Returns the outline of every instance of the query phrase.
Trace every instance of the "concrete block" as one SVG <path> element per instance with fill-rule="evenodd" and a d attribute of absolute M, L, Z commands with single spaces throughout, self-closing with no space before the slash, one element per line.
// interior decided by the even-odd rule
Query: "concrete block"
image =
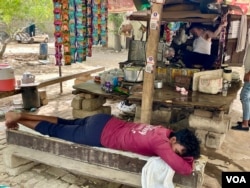
<path fill-rule="evenodd" d="M 42 89 L 40 89 L 38 90 L 40 99 L 47 99 L 47 97 L 46 90 Z"/>
<path fill-rule="evenodd" d="M 10 168 L 15 168 L 19 166 L 31 163 L 33 161 L 28 160 L 18 157 L 14 156 L 14 152 L 16 151 L 12 148 L 5 148 L 3 152 L 3 159 L 5 166 L 9 167 Z"/>
<path fill-rule="evenodd" d="M 208 132 L 207 136 L 206 137 L 206 141 L 205 146 L 209 148 L 218 149 L 222 146 L 221 145 L 223 142 L 225 138 L 226 134 L 222 133 Z"/>
<path fill-rule="evenodd" d="M 39 163 L 34 162 L 31 162 L 29 163 L 28 163 L 24 165 L 19 166 L 15 168 L 12 168 L 6 167 L 6 171 L 9 175 L 14 176 L 16 176 L 30 169 Z"/>
<path fill-rule="evenodd" d="M 102 112 L 102 113 L 107 114 L 111 114 L 112 110 L 111 106 L 103 106 L 102 108 L 101 106 Z"/>
<path fill-rule="evenodd" d="M 189 126 L 193 128 L 198 129 L 219 133 L 226 133 L 228 130 L 228 125 L 227 121 L 221 120 L 222 121 L 217 121 L 210 118 L 201 117 L 191 114 L 189 117 Z"/>
<path fill-rule="evenodd" d="M 98 96 L 97 95 L 89 94 L 85 93 L 84 96 L 85 99 L 91 99 L 98 98 Z"/>
<path fill-rule="evenodd" d="M 161 108 L 162 109 L 153 111 L 151 121 L 154 122 L 164 122 L 169 123 L 171 116 L 171 111 L 167 109 Z"/>
<path fill-rule="evenodd" d="M 195 109 L 193 114 L 196 116 L 204 117 L 209 118 L 211 118 L 213 116 L 213 112 L 207 111 L 208 110 Z"/>
<path fill-rule="evenodd" d="M 88 99 L 84 99 L 82 102 L 82 110 L 85 110 L 90 111 L 95 110 L 99 108 L 104 104 L 106 103 L 106 99 L 101 97 L 97 97 L 99 98 Z"/>
<path fill-rule="evenodd" d="M 152 111 L 152 113 L 151 122 L 154 123 L 155 121 L 156 125 L 158 123 L 169 123 L 169 122 L 171 118 L 171 110 L 170 110 L 167 108 L 159 108 L 161 109 Z M 135 116 L 135 120 L 139 120 L 141 115 L 141 106 L 138 106 L 137 104 L 136 109 Z"/>
<path fill-rule="evenodd" d="M 46 99 L 40 99 L 40 102 L 42 106 L 47 105 L 49 101 L 48 101 L 47 97 Z"/>
<path fill-rule="evenodd" d="M 84 98 L 83 98 L 78 95 L 74 97 L 71 102 L 71 107 L 78 110 L 82 109 L 82 102 Z"/>
<path fill-rule="evenodd" d="M 91 111 L 79 110 L 73 109 L 72 114 L 74 119 L 75 118 L 82 118 L 88 116 L 94 115 L 95 114 L 104 113 L 111 114 L 111 107 L 103 106 L 102 107 L 96 110 Z"/>
<path fill-rule="evenodd" d="M 201 144 L 201 145 L 205 145 L 206 141 L 206 137 L 208 133 L 208 131 L 202 130 L 197 129 L 196 131 L 195 129 L 195 133 L 199 140 L 200 140 Z"/>
<path fill-rule="evenodd" d="M 85 98 L 85 93 L 80 93 L 76 95 L 80 96 L 78 97 Z"/>
<path fill-rule="evenodd" d="M 224 120 L 225 113 L 223 112 L 225 111 L 222 111 L 218 112 L 214 112 L 213 115 L 212 119 L 216 121 L 220 121 Z"/>

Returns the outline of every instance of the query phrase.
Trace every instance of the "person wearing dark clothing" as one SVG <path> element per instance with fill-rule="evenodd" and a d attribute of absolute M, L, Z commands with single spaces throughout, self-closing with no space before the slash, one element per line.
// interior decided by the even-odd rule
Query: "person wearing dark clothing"
<path fill-rule="evenodd" d="M 12 129 L 16 129 L 19 124 L 23 125 L 45 135 L 62 139 L 73 142 L 92 146 L 103 147 L 120 150 L 133 152 L 139 154 L 147 156 L 159 156 L 177 173 L 185 175 L 189 175 L 193 170 L 193 165 L 194 159 L 197 159 L 200 155 L 200 150 L 199 141 L 193 132 L 189 129 L 185 129 L 175 132 L 162 126 L 155 126 L 142 123 L 128 122 L 107 114 L 98 114 L 79 119 L 70 120 L 64 119 L 58 117 L 50 116 L 34 115 L 22 113 L 8 112 L 5 116 L 6 121 L 5 122 L 7 128 Z"/>

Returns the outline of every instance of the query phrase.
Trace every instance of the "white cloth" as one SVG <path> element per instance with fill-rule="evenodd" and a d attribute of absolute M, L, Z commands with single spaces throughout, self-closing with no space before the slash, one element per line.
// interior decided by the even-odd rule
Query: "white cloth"
<path fill-rule="evenodd" d="M 240 26 L 240 30 L 239 31 L 241 32 L 238 32 L 238 36 L 236 50 L 237 53 L 242 51 L 246 48 L 245 47 L 247 36 L 247 15 L 242 15 L 241 18 Z"/>
<path fill-rule="evenodd" d="M 173 179 L 175 172 L 168 164 L 159 157 L 150 157 L 147 161 L 142 170 L 141 180 L 142 188 L 174 188 Z"/>
<path fill-rule="evenodd" d="M 246 48 L 244 57 L 243 62 L 245 63 L 243 63 L 245 71 L 246 74 L 249 70 L 250 72 L 250 29 L 248 29 L 248 35 L 246 43 Z"/>
<path fill-rule="evenodd" d="M 210 55 L 211 53 L 211 43 L 212 45 L 211 41 L 206 40 L 202 37 L 200 36 L 196 38 L 193 42 L 193 52 L 197 52 L 198 53 Z"/>

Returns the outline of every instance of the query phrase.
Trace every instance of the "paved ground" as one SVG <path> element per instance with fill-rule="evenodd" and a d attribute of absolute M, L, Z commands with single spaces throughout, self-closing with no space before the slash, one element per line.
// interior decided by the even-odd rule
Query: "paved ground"
<path fill-rule="evenodd" d="M 16 177 L 9 176 L 6 172 L 3 164 L 2 153 L 6 146 L 4 122 L 3 117 L 0 121 L 0 184 L 8 185 L 15 188 L 31 188 L 56 187 L 75 188 L 79 187 L 88 188 L 104 188 L 112 185 L 106 182 L 83 177 L 60 169 L 51 168 L 51 167 L 43 165 L 39 165 L 24 173 Z M 250 171 L 250 132 L 242 132 L 229 130 L 220 150 L 207 150 L 202 152 L 210 158 L 205 169 L 205 174 L 203 188 L 217 188 L 221 187 L 221 171 Z M 49 100 L 49 104 L 40 108 L 34 113 L 47 114 L 52 114 L 67 117 L 71 117 L 71 108 L 70 106 L 73 96 L 71 92 L 73 81 L 68 81 L 63 84 L 64 91 L 63 94 L 59 94 L 59 87 L 51 86 L 46 88 Z M 92 61 L 91 65 L 102 65 L 101 62 L 106 62 L 107 67 L 111 64 L 117 62 L 126 60 L 126 51 L 119 54 L 109 51 L 104 52 L 100 50 L 96 50 L 95 56 L 93 58 L 89 58 L 88 61 Z M 241 119 L 242 114 L 241 105 L 238 97 L 236 98 L 233 104 L 230 114 L 233 123 Z M 13 98 L 8 98 L 0 101 L 0 108 L 8 110 L 11 106 L 11 102 Z M 112 184 L 113 187 L 121 188 L 121 185 Z M 115 101 L 111 103 L 111 104 L 115 110 Z M 16 99 L 20 98 L 20 94 L 14 97 Z M 240 68 L 236 70 L 243 71 Z"/>

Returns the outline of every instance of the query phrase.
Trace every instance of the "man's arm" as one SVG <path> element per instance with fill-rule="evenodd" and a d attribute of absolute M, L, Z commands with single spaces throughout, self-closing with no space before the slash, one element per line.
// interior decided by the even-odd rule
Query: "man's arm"
<path fill-rule="evenodd" d="M 225 26 L 226 28 L 227 22 L 223 22 L 225 23 L 221 23 L 218 27 L 213 33 L 212 31 L 212 35 L 211 38 L 216 38 L 220 33 Z"/>
<path fill-rule="evenodd" d="M 169 147 L 163 146 L 158 146 L 155 151 L 156 154 L 163 160 L 177 173 L 183 175 L 189 175 L 192 173 L 193 169 L 193 161 L 194 161 L 193 157 L 182 157 L 178 155 L 174 152 L 170 146 Z M 165 142 L 164 145 L 166 144 Z"/>

